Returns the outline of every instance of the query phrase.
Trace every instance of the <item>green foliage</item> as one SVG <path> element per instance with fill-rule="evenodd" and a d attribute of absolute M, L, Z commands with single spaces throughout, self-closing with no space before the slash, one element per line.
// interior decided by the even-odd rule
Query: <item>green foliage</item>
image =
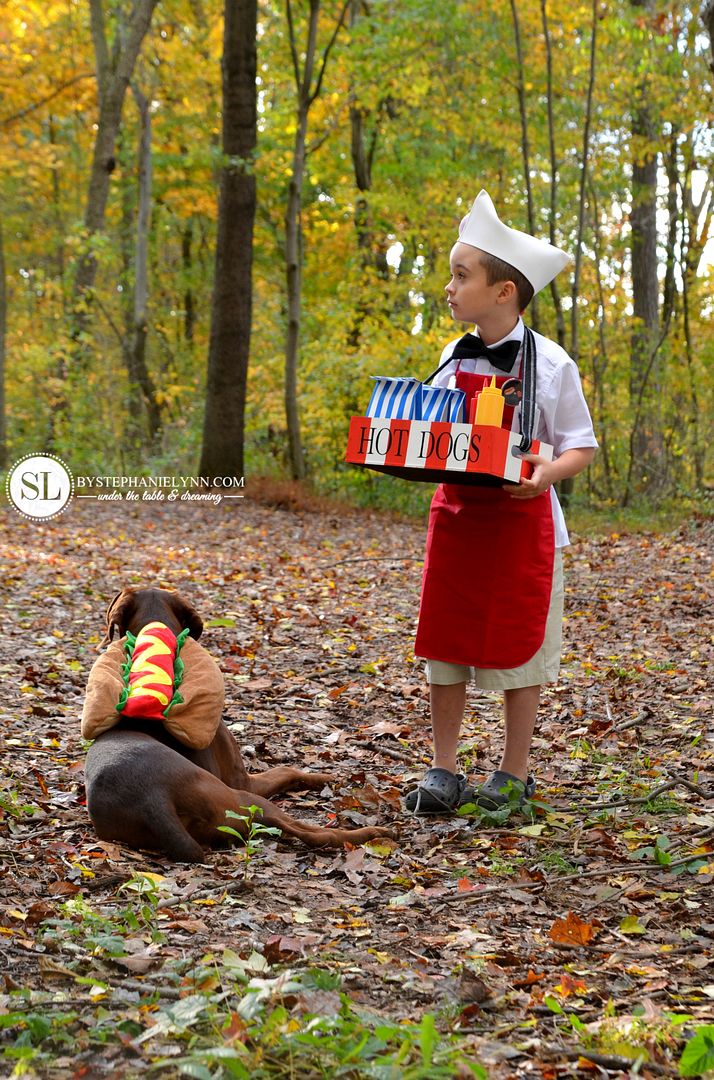
<path fill-rule="evenodd" d="M 685 1046 L 678 1064 L 680 1075 L 688 1077 L 705 1076 L 714 1072 L 714 1025 L 702 1025 L 694 1030 L 694 1033 Z"/>
<path fill-rule="evenodd" d="M 144 1027 L 141 1022 L 105 1023 L 112 1016 L 100 1007 L 96 1021 L 83 1036 L 96 1049 L 131 1039 L 136 1051 L 145 1044 L 150 1047 L 155 1069 L 169 1067 L 180 1075 L 209 1080 L 266 1080 L 291 1075 L 374 1077 L 384 1080 L 445 1080 L 457 1074 L 485 1080 L 487 1074 L 470 1053 L 467 1039 L 438 1031 L 434 1016 L 428 1013 L 418 1022 L 395 1022 L 357 1008 L 341 990 L 339 977 L 318 969 L 301 972 L 286 971 L 274 977 L 243 977 L 235 966 L 220 967 L 221 988 L 215 992 L 198 991 L 152 1010 Z M 5 1045 L 0 1057 L 20 1075 L 22 1066 L 44 1067 L 55 1056 L 70 1049 L 78 1019 L 76 1011 L 23 1008 L 27 993 L 14 993 L 14 1006 L 0 1017 L 0 1026 L 14 1041 Z"/>
<path fill-rule="evenodd" d="M 654 845 L 648 845 L 637 849 L 630 854 L 632 859 L 646 859 L 651 858 L 658 866 L 669 867 L 673 861 L 672 856 L 669 851 L 672 842 L 667 835 L 658 835 Z M 686 872 L 697 873 L 700 867 L 706 865 L 707 859 L 693 856 L 691 860 L 684 862 L 673 868 L 672 873 L 679 874 Z"/>
<path fill-rule="evenodd" d="M 21 802 L 17 791 L 11 789 L 0 792 L 0 811 L 8 814 L 15 819 L 20 819 L 25 816 L 33 816 L 40 813 L 40 808 L 33 804 Z"/>
<path fill-rule="evenodd" d="M 108 915 L 96 910 L 81 896 L 72 897 L 61 905 L 61 917 L 43 921 L 40 934 L 42 943 L 50 948 L 68 938 L 82 943 L 85 948 L 98 955 L 104 954 L 115 957 L 125 955 L 125 937 L 141 931 L 147 932 L 154 943 L 164 942 L 164 936 L 158 927 L 157 910 L 162 895 L 151 875 L 137 873 L 120 887 L 120 891 L 126 891 L 137 896 L 141 902 L 120 909 Z"/>
<path fill-rule="evenodd" d="M 262 847 L 264 836 L 281 836 L 281 829 L 264 825 L 257 819 L 263 815 L 263 809 L 255 805 L 245 806 L 246 814 L 240 814 L 230 810 L 226 811 L 226 819 L 243 822 L 243 830 L 238 830 L 228 825 L 218 826 L 218 830 L 234 838 L 242 844 L 247 877 L 251 860 L 259 853 Z"/>
<path fill-rule="evenodd" d="M 284 1076 L 288 1065 L 294 1075 L 370 1077 L 418 1080 L 453 1077 L 456 1068 L 481 1080 L 488 1074 L 472 1059 L 457 1037 L 438 1033 L 433 1015 L 426 1014 L 419 1023 L 398 1023 L 358 1010 L 344 994 L 327 991 L 323 972 L 292 973 L 286 972 L 274 979 L 251 979 L 234 1015 L 246 1022 L 242 1029 L 233 1018 L 232 1027 L 240 1033 L 229 1045 L 201 1046 L 202 1040 L 193 1038 L 194 1045 L 184 1057 L 168 1059 L 181 1070 L 181 1074 L 200 1078 L 233 1077 L 248 1080 Z M 296 1016 L 284 1002 L 284 998 L 300 1000 L 300 994 L 314 994 L 318 1000 L 321 991 L 331 1003 L 323 1015 L 307 1010 Z M 185 1035 L 201 1006 L 197 1002 L 190 1008 L 187 1022 L 177 1027 L 174 1009 L 165 1021 L 175 1036 Z"/>

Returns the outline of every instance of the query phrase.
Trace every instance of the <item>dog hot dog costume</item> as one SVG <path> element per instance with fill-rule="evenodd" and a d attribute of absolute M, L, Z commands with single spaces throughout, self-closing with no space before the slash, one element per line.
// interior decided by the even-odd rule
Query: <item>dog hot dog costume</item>
<path fill-rule="evenodd" d="M 166 719 L 172 706 L 183 701 L 179 689 L 185 666 L 179 654 L 189 632 L 187 628 L 177 637 L 171 629 L 161 622 L 151 622 L 142 628 L 137 637 L 127 633 L 125 648 L 127 659 L 122 669 L 125 686 L 115 710 L 128 717 L 161 720 Z"/>
<path fill-rule="evenodd" d="M 152 720 L 163 724 L 181 742 L 194 749 L 203 749 L 212 742 L 221 719 L 224 702 L 224 680 L 216 662 L 206 650 L 188 635 L 187 628 L 177 636 L 162 622 L 151 622 L 142 628 L 136 637 L 130 633 L 110 646 L 95 662 L 90 672 L 82 715 L 81 732 L 84 738 L 93 739 L 118 724 L 122 718 Z"/>

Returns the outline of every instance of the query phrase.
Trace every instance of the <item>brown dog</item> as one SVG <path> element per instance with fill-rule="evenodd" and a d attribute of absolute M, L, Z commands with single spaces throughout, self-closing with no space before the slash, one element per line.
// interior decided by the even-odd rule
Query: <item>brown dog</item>
<path fill-rule="evenodd" d="M 173 737 L 160 722 L 122 717 L 119 724 L 99 736 L 89 749 L 85 769 L 88 810 L 100 838 L 124 843 L 132 847 L 159 850 L 175 861 L 202 862 L 206 847 L 225 846 L 231 839 L 217 827 L 226 824 L 240 832 L 244 824 L 226 816 L 227 810 L 244 815 L 252 804 L 262 809 L 261 823 L 297 837 L 310 846 L 341 847 L 346 841 L 356 844 L 391 835 L 390 830 L 376 826 L 351 829 L 326 828 L 297 821 L 270 802 L 267 797 L 291 789 L 320 789 L 331 781 L 329 774 L 307 773 L 283 765 L 252 776 L 246 772 L 237 743 L 222 719 L 212 743 L 203 750 L 193 750 Z M 126 589 L 115 597 L 107 612 L 107 633 L 102 645 L 112 640 L 114 632 L 137 634 L 148 622 L 162 621 L 177 634 L 184 628 L 197 640 L 204 626 L 196 610 L 176 592 L 160 589 Z"/>

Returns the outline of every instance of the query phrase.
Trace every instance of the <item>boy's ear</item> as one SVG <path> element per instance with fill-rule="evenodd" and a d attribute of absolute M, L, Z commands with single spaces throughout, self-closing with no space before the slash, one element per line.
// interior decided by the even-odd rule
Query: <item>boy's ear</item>
<path fill-rule="evenodd" d="M 510 280 L 505 280 L 499 284 L 499 291 L 497 299 L 497 302 L 506 303 L 511 301 L 514 299 L 518 300 L 517 288 L 514 282 Z"/>

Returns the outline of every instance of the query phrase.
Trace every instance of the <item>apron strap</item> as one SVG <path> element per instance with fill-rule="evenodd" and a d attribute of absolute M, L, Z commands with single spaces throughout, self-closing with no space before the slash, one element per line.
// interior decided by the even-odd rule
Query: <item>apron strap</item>
<path fill-rule="evenodd" d="M 531 328 L 525 325 L 523 345 L 522 376 L 522 383 L 523 389 L 521 407 L 521 438 L 518 449 L 524 453 L 529 452 L 533 441 L 534 435 L 536 400 L 536 370 L 537 366 L 535 338 Z"/>
<path fill-rule="evenodd" d="M 446 360 L 434 371 L 426 378 L 422 380 L 423 384 L 430 383 L 448 364 L 452 362 L 453 357 L 451 356 Z"/>

